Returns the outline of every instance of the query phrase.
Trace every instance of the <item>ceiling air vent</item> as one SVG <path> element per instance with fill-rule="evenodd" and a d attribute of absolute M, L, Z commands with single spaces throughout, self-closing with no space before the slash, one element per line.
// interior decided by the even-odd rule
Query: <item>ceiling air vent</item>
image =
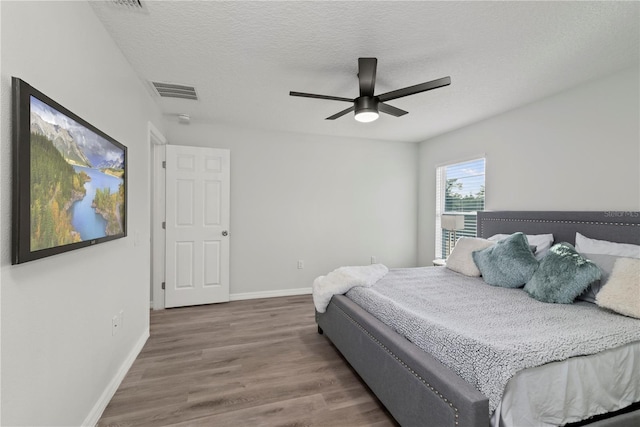
<path fill-rule="evenodd" d="M 142 5 L 140 0 L 113 0 L 113 1 L 116 5 L 125 6 L 132 8 L 142 8 Z"/>
<path fill-rule="evenodd" d="M 195 88 L 191 86 L 182 85 L 176 84 L 155 82 L 151 82 L 159 96 L 164 97 L 182 98 L 183 99 L 196 100 L 198 99 Z"/>

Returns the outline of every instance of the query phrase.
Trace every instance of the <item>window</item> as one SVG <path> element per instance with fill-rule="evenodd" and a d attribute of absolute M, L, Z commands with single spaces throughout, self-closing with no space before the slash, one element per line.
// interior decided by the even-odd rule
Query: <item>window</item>
<path fill-rule="evenodd" d="M 436 171 L 436 253 L 436 258 L 446 258 L 452 246 L 449 239 L 465 236 L 476 237 L 476 212 L 485 208 L 485 159 L 481 158 L 468 161 L 440 166 Z M 442 215 L 463 216 L 463 228 L 455 231 L 442 229 Z"/>

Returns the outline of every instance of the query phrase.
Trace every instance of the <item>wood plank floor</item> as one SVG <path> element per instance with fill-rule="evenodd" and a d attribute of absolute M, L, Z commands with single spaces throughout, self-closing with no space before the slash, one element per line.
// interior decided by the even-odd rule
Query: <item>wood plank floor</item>
<path fill-rule="evenodd" d="M 151 312 L 151 336 L 100 419 L 99 426 L 398 426 L 393 419 L 328 340 L 317 332 L 311 295 L 252 300 Z"/>

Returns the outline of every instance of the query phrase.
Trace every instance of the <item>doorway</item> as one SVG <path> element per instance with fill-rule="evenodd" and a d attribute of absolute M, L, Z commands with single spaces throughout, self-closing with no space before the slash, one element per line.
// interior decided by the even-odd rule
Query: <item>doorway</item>
<path fill-rule="evenodd" d="M 229 291 L 230 151 L 211 148 L 168 145 L 165 137 L 150 124 L 149 133 L 151 152 L 150 178 L 151 210 L 150 214 L 151 242 L 151 307 L 156 310 L 172 307 L 229 301 Z"/>

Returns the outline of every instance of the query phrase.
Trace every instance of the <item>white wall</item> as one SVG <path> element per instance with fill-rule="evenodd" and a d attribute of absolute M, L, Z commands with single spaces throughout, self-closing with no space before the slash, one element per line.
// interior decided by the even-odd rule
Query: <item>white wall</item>
<path fill-rule="evenodd" d="M 2 381 L 2 345 L 1 334 L 2 312 L 2 295 L 1 291 L 2 287 L 2 276 L 0 273 L 0 425 L 2 418 L 2 389 L 1 385 Z M 0 146 L 0 179 L 4 176 L 2 173 L 2 169 L 4 161 L 3 151 Z M 0 31 L 0 72 L 2 69 L 2 57 L 1 53 L 2 43 L 2 31 Z M 4 108 L 0 108 L 0 127 L 6 118 L 6 116 L 3 112 Z M 1 239 L 3 232 L 2 233 L 3 227 L 1 204 L 0 207 L 0 239 Z M 2 8 L 0 4 L 0 24 L 2 21 Z M 0 198 L 1 200 L 2 190 L 0 187 Z M 0 137 L 1 139 L 1 132 Z M 0 263 L 1 266 L 1 260 Z"/>
<path fill-rule="evenodd" d="M 106 391 L 129 357 L 133 356 L 148 334 L 149 306 L 149 154 L 147 122 L 161 122 L 160 114 L 147 92 L 86 2 L 4 2 L 0 3 L 2 9 L 1 129 L 0 215 L 3 219 L 0 236 L 2 386 L 2 425 L 79 425 L 89 419 Z M 11 226 L 11 76 L 20 77 L 86 120 L 127 146 L 129 150 L 129 179 L 128 210 L 129 237 L 16 266 L 10 266 Z M 111 317 L 124 309 L 124 323 L 118 335 L 111 337 Z"/>
<path fill-rule="evenodd" d="M 227 148 L 231 150 L 231 241 L 230 292 L 235 295 L 305 288 L 310 288 L 314 278 L 340 266 L 369 264 L 371 256 L 376 256 L 378 262 L 397 267 L 415 265 L 417 250 L 417 144 L 409 143 L 313 136 L 289 133 L 256 131 L 215 125 L 173 123 L 167 125 L 167 138 L 171 144 Z M 305 261 L 304 270 L 296 269 L 299 258 Z"/>
<path fill-rule="evenodd" d="M 639 72 L 636 67 L 581 86 L 487 120 L 423 142 L 419 145 L 419 211 L 418 264 L 428 266 L 434 257 L 435 191 L 435 169 L 437 165 L 486 154 L 486 210 L 640 210 L 640 137 Z"/>

